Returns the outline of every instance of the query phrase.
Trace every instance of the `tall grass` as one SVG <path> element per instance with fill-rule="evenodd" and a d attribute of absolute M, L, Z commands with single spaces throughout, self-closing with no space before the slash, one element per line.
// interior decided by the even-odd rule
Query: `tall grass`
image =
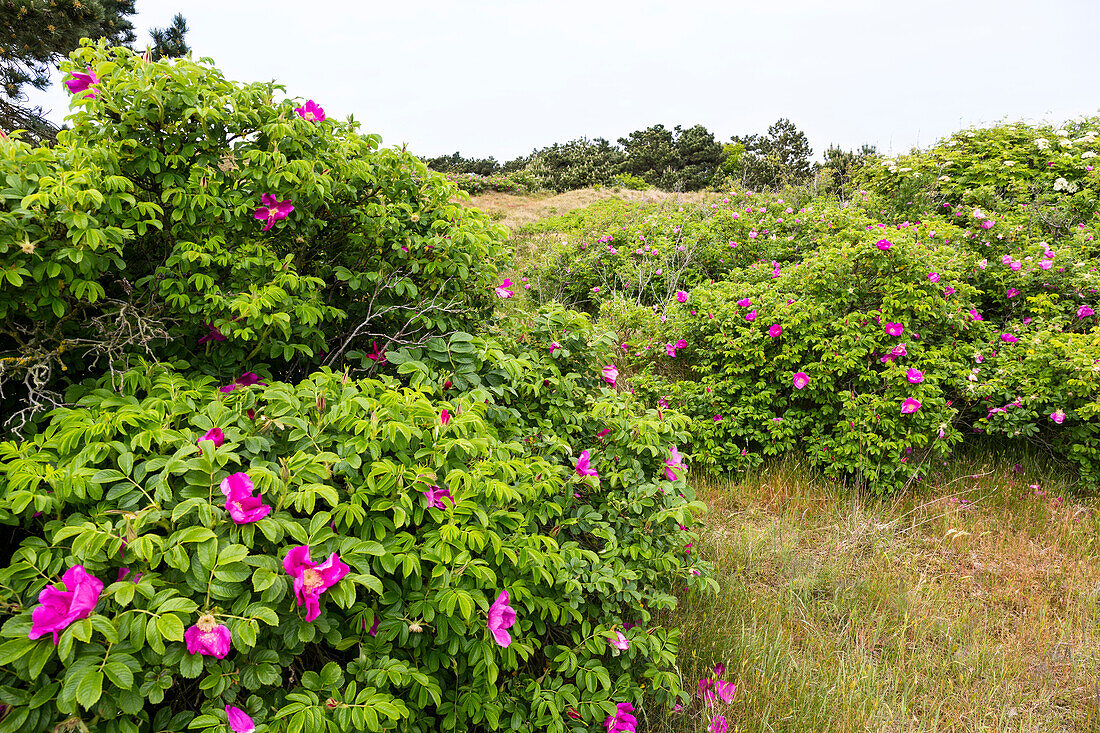
<path fill-rule="evenodd" d="M 714 711 L 725 715 L 732 731 L 1100 731 L 1100 616 L 1095 612 L 1100 583 L 1096 502 L 1073 496 L 1064 480 L 1038 458 L 983 453 L 945 465 L 934 482 L 900 497 L 878 498 L 847 491 L 823 479 L 796 458 L 777 462 L 752 476 L 738 479 L 696 478 L 695 484 L 711 508 L 699 550 L 716 563 L 718 596 L 686 596 L 667 620 L 684 630 L 679 664 L 688 690 L 720 661 L 738 687 L 733 703 L 705 706 L 698 697 L 681 713 L 650 719 L 650 729 L 672 732 L 705 730 Z"/>

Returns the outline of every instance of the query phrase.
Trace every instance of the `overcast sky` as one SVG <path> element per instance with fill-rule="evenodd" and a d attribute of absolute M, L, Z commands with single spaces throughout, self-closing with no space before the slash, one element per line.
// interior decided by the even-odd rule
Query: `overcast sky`
<path fill-rule="evenodd" d="M 196 57 L 210 56 L 231 80 L 281 82 L 289 96 L 314 99 L 332 116 L 354 115 L 365 131 L 381 133 L 385 145 L 407 144 L 420 155 L 452 153 L 505 160 L 543 146 L 585 136 L 615 139 L 656 123 L 707 126 L 721 142 L 736 134 L 761 133 L 778 118 L 787 117 L 808 135 L 816 159 L 831 142 L 850 148 L 868 142 L 889 153 L 926 145 L 962 127 L 1019 119 L 1059 121 L 1100 112 L 1100 47 L 1094 35 L 1100 24 L 1099 0 L 753 0 L 696 1 L 616 0 L 265 0 L 136 0 L 139 13 L 132 19 L 144 44 L 148 27 L 169 25 L 172 14 L 182 10 L 191 29 L 188 39 Z M 67 96 L 59 83 L 35 99 L 58 122 L 67 114 Z"/>

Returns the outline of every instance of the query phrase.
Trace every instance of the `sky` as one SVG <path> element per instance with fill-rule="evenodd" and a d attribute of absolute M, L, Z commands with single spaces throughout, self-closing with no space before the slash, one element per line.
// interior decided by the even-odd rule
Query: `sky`
<path fill-rule="evenodd" d="M 210 56 L 228 78 L 243 82 L 276 80 L 290 97 L 316 100 L 330 117 L 354 116 L 365 132 L 382 134 L 384 145 L 402 145 L 423 156 L 454 153 L 507 160 L 548 145 L 582 137 L 616 139 L 655 124 L 708 127 L 721 142 L 735 135 L 762 133 L 778 118 L 788 118 L 807 134 L 817 160 L 831 143 L 851 149 L 867 142 L 893 155 L 929 145 L 961 128 L 1019 120 L 1060 122 L 1075 116 L 1100 114 L 1100 50 L 1093 33 L 1100 24 L 1100 3 L 1095 0 L 766 0 L 691 1 L 621 0 L 294 0 L 173 0 L 137 0 L 138 14 L 132 17 L 141 44 L 148 41 L 148 28 L 165 26 L 182 10 L 191 29 L 187 37 L 195 57 Z M 31 97 L 59 123 L 67 113 L 68 98 L 57 82 L 47 92 Z"/>

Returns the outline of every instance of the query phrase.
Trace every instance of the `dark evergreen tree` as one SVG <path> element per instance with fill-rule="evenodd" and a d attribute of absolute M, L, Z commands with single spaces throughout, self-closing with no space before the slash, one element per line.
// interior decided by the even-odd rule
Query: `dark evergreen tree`
<path fill-rule="evenodd" d="M 37 138 L 52 137 L 57 131 L 42 115 L 41 109 L 27 104 L 26 88 L 46 89 L 50 81 L 50 68 L 79 45 L 80 38 L 107 38 L 111 44 L 122 45 L 134 42 L 133 24 L 127 18 L 135 13 L 134 0 L 0 0 L 0 130 L 25 129 Z"/>
<path fill-rule="evenodd" d="M 159 60 L 163 58 L 178 58 L 187 55 L 191 50 L 186 41 L 186 36 L 188 29 L 184 15 L 176 13 L 170 26 L 162 29 L 154 28 L 150 32 L 153 42 L 153 46 L 151 50 L 153 60 Z"/>
<path fill-rule="evenodd" d="M 789 120 L 782 118 L 770 126 L 765 135 L 733 136 L 732 141 L 744 147 L 739 159 L 739 169 L 732 172 L 745 185 L 751 188 L 773 188 L 791 184 L 795 185 L 804 183 L 811 177 L 812 171 L 810 160 L 812 153 L 807 137 Z"/>

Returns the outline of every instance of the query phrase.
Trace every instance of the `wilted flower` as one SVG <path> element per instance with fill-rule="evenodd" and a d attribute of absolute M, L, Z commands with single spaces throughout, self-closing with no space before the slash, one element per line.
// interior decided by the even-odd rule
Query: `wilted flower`
<path fill-rule="evenodd" d="M 498 645 L 507 648 L 511 642 L 511 636 L 506 630 L 514 625 L 516 618 L 516 611 L 509 605 L 509 596 L 508 591 L 504 589 L 489 608 L 487 624 L 489 629 Z"/>
<path fill-rule="evenodd" d="M 254 218 L 267 221 L 262 231 L 269 231 L 274 225 L 275 221 L 286 218 L 294 208 L 289 199 L 279 202 L 274 194 L 266 193 L 262 195 L 262 206 L 255 209 Z"/>
<path fill-rule="evenodd" d="M 263 386 L 267 386 L 266 383 L 261 381 L 257 374 L 250 372 L 245 372 L 232 383 L 219 388 L 221 392 L 226 393 L 232 392 L 239 387 L 245 387 L 257 385 Z"/>
<path fill-rule="evenodd" d="M 230 651 L 231 645 L 231 633 L 228 627 L 217 623 L 215 617 L 208 614 L 200 617 L 197 623 L 185 631 L 184 638 L 188 652 L 193 655 L 197 654 L 213 656 L 219 659 L 224 659 Z"/>
<path fill-rule="evenodd" d="M 602 368 L 601 373 L 603 380 L 614 387 L 616 384 L 619 373 L 617 369 L 614 365 L 608 365 Z"/>
<path fill-rule="evenodd" d="M 325 114 L 322 108 L 312 100 L 308 100 L 304 106 L 296 108 L 295 111 L 299 116 L 308 121 L 315 121 L 319 122 L 325 120 Z"/>
<path fill-rule="evenodd" d="M 321 594 L 344 578 L 351 569 L 339 559 L 337 553 L 333 552 L 325 562 L 319 564 L 311 561 L 308 544 L 291 548 L 283 561 L 284 570 L 294 578 L 293 585 L 298 607 L 305 605 L 307 610 L 305 620 L 312 621 L 320 615 L 319 598 Z"/>
<path fill-rule="evenodd" d="M 200 338 L 197 343 L 200 345 L 209 341 L 222 341 L 226 340 L 225 335 L 217 328 L 208 322 L 204 322 L 204 324 L 208 329 L 208 333 Z"/>
<path fill-rule="evenodd" d="M 55 646 L 58 644 L 60 632 L 76 621 L 87 617 L 95 608 L 103 588 L 103 583 L 95 577 L 89 574 L 82 565 L 73 565 L 61 576 L 66 590 L 62 591 L 48 585 L 39 592 L 38 600 L 40 605 L 32 610 L 32 623 L 28 638 L 34 640 L 52 632 Z"/>

